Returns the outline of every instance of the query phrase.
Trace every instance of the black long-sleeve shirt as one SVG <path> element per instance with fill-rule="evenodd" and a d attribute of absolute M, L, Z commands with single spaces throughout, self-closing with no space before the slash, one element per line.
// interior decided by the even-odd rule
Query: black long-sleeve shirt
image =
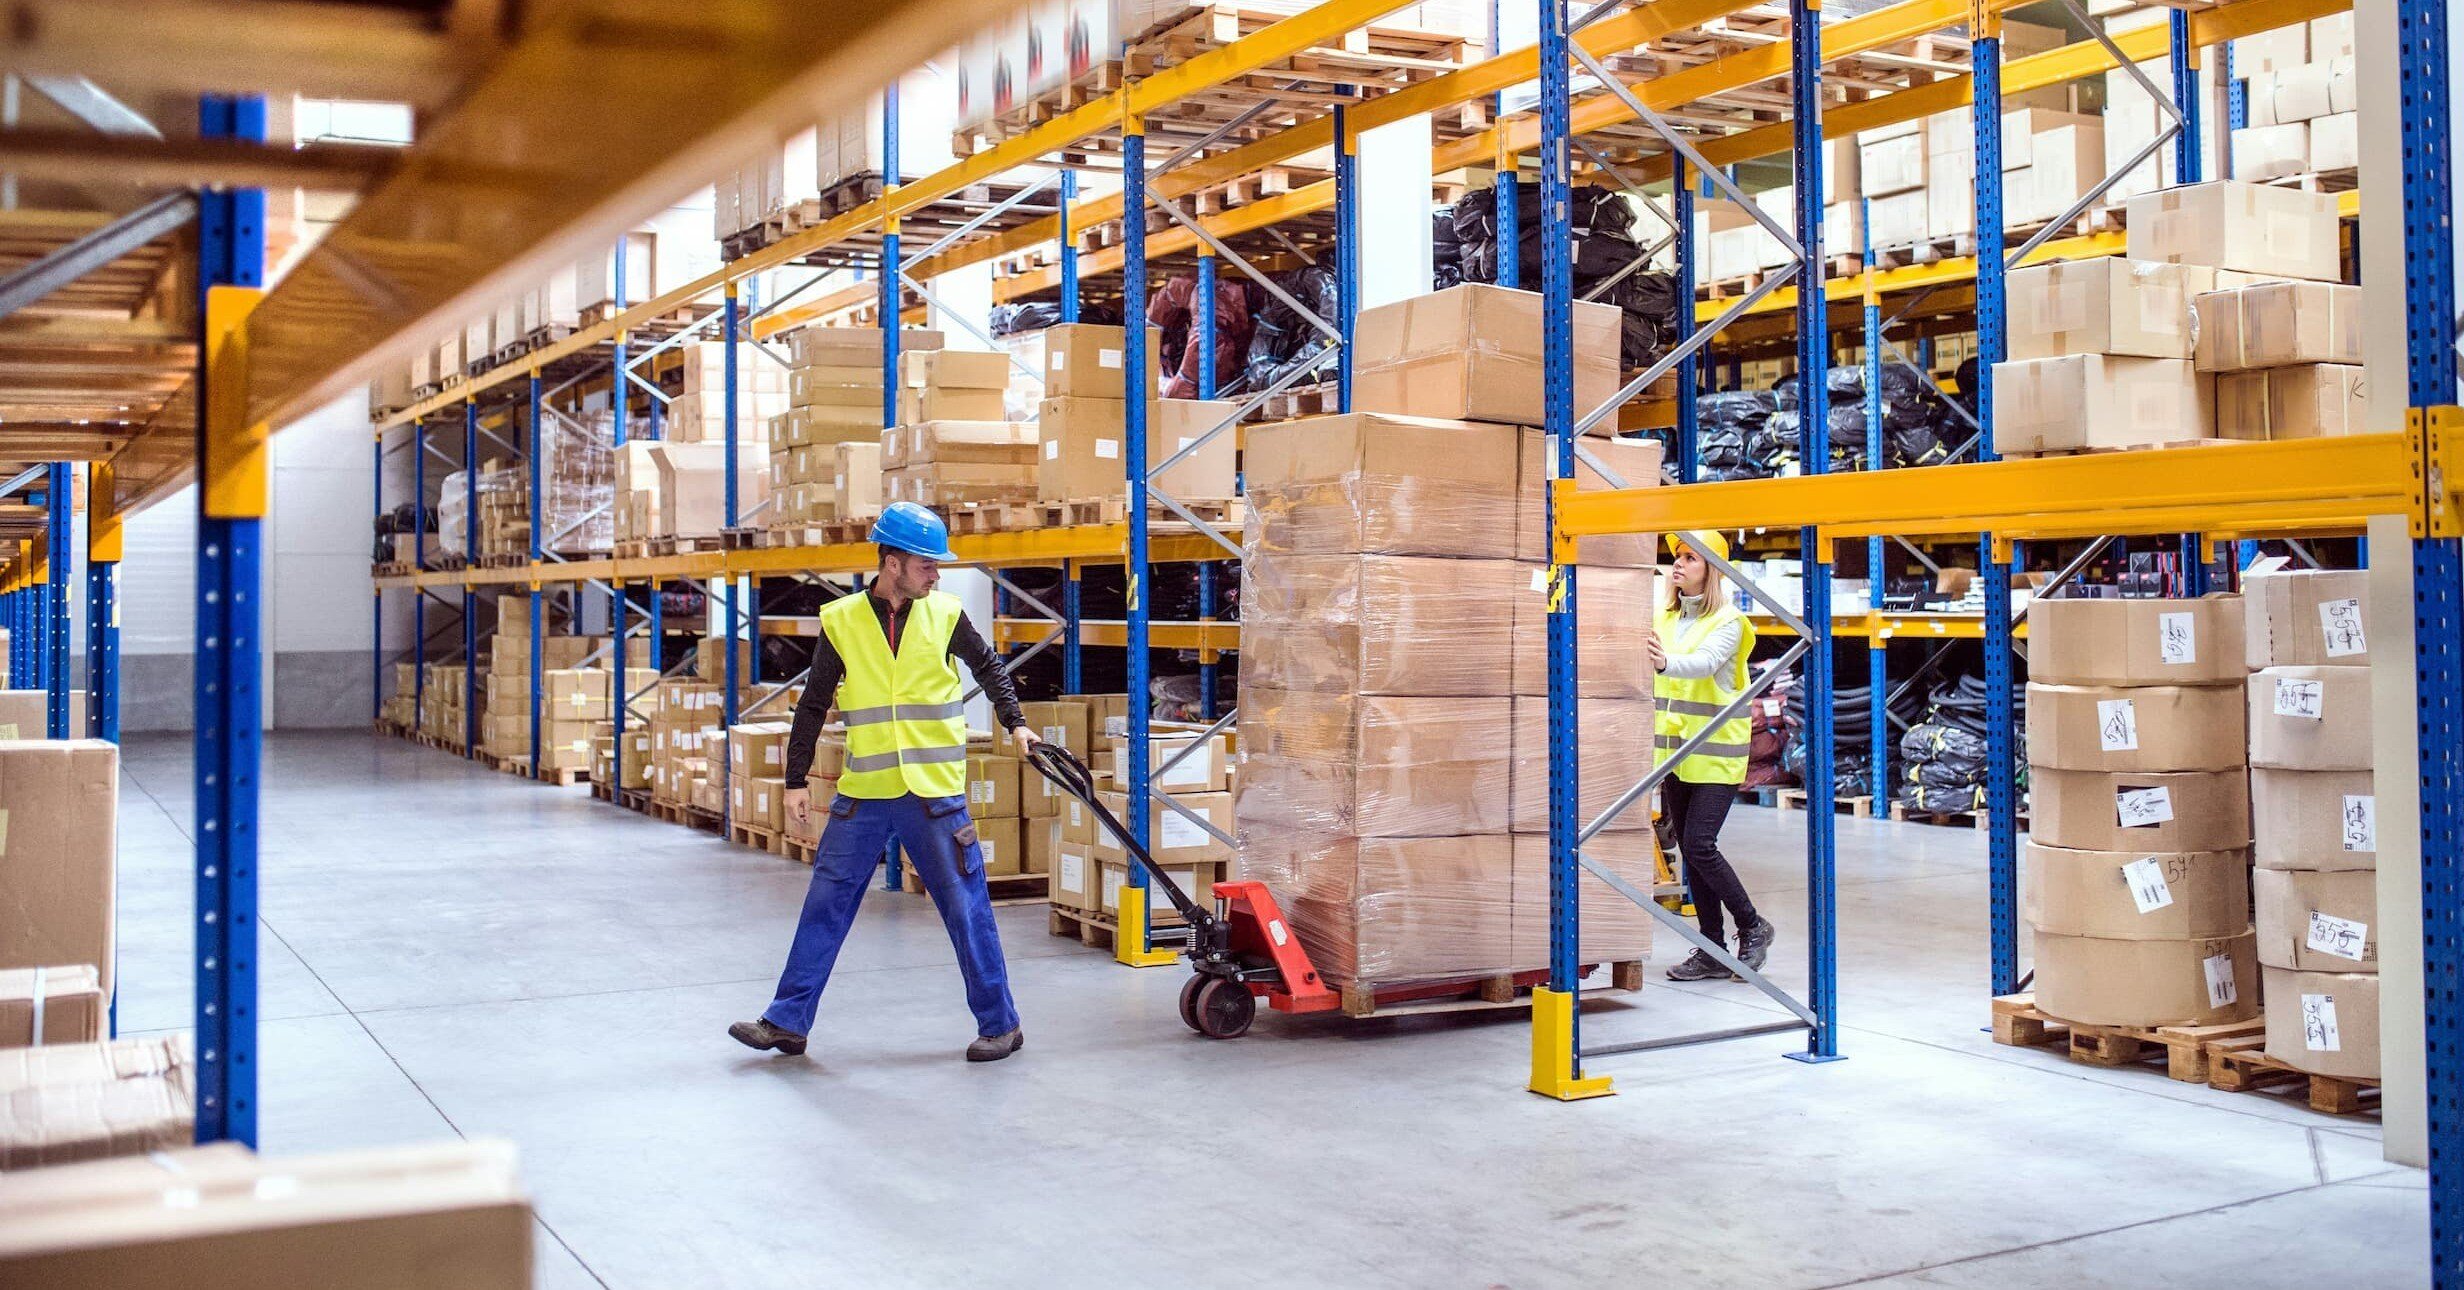
<path fill-rule="evenodd" d="M 805 787 L 810 770 L 816 743 L 845 674 L 845 666 L 825 632 L 817 638 L 804 689 L 795 712 L 786 752 L 785 782 L 789 788 Z M 1011 678 L 995 653 L 962 612 L 957 618 L 947 653 L 967 667 L 992 703 L 999 726 L 1008 731 L 1025 723 Z M 909 607 L 895 609 L 869 590 L 863 594 L 880 623 L 893 653 L 898 650 Z"/>

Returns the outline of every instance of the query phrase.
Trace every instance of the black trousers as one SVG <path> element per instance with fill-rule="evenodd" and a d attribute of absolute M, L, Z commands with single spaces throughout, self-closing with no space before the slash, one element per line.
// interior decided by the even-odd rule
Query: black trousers
<path fill-rule="evenodd" d="M 1718 834 L 1739 790 L 1737 785 L 1693 783 L 1671 777 L 1662 782 L 1666 817 L 1675 832 L 1685 878 L 1696 906 L 1699 931 L 1711 941 L 1726 944 L 1723 910 L 1734 917 L 1740 930 L 1751 927 L 1758 917 L 1743 884 L 1718 847 Z"/>

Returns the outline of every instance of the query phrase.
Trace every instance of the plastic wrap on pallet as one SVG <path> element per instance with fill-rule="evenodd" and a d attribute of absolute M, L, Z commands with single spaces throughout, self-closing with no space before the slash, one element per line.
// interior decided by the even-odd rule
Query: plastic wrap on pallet
<path fill-rule="evenodd" d="M 1243 455 L 1248 555 L 1362 552 L 1510 558 L 1516 555 L 1518 431 L 1508 426 L 1358 413 L 1260 426 L 1249 431 Z"/>
<path fill-rule="evenodd" d="M 1243 826 L 1241 876 L 1267 883 L 1320 975 L 1339 983 L 1387 984 L 1511 971 L 1515 950 L 1515 867 L 1513 841 L 1504 833 L 1445 837 L 1359 838 L 1303 831 Z"/>
<path fill-rule="evenodd" d="M 458 556 L 467 551 L 468 536 L 467 471 L 456 470 L 447 474 L 442 482 L 440 496 L 436 509 L 438 546 L 442 552 Z"/>
<path fill-rule="evenodd" d="M 1580 699 L 1577 720 L 1581 734 L 1579 823 L 1587 826 L 1650 772 L 1654 763 L 1655 707 L 1653 699 Z M 1548 826 L 1548 777 L 1547 700 L 1524 695 L 1513 700 L 1511 747 L 1510 830 L 1520 833 L 1546 833 Z M 1649 830 L 1652 822 L 1649 804 L 1640 800 L 1613 818 L 1604 828 L 1618 831 Z"/>
<path fill-rule="evenodd" d="M 1328 694 L 1358 693 L 1445 696 L 1507 695 L 1511 690 L 1512 616 L 1501 611 L 1526 571 L 1513 561 L 1342 554 L 1321 556 L 1257 554 L 1244 564 L 1241 684 Z"/>
<path fill-rule="evenodd" d="M 603 553 L 611 550 L 614 530 L 615 457 L 612 413 L 600 412 L 585 418 L 580 427 L 556 421 L 542 430 L 542 455 L 548 463 L 543 493 L 545 510 L 540 537 L 542 548 L 565 555 Z"/>
<path fill-rule="evenodd" d="M 1360 837 L 1442 836 L 1505 832 L 1509 821 L 1509 728 L 1512 701 L 1504 697 L 1411 697 L 1332 695 L 1249 684 L 1245 676 L 1239 717 L 1241 798 L 1235 814 L 1242 826 Z"/>

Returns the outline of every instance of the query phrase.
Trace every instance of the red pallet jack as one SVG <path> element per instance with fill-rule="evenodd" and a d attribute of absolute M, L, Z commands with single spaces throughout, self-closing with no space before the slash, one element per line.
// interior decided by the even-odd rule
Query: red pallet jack
<path fill-rule="evenodd" d="M 1194 972 L 1180 994 L 1180 1017 L 1197 1033 L 1213 1039 L 1237 1038 L 1250 1028 L 1260 996 L 1276 1011 L 1295 1013 L 1329 1012 L 1340 1006 L 1340 995 L 1318 975 L 1264 883 L 1237 880 L 1214 883 L 1211 895 L 1222 904 L 1222 914 L 1181 889 L 1130 836 L 1130 830 L 1098 800 L 1091 773 L 1074 754 L 1047 741 L 1029 750 L 1027 761 L 1062 792 L 1093 812 L 1098 825 L 1111 833 L 1186 921 L 1182 949 Z M 1167 944 L 1173 932 L 1160 932 L 1156 940 Z"/>

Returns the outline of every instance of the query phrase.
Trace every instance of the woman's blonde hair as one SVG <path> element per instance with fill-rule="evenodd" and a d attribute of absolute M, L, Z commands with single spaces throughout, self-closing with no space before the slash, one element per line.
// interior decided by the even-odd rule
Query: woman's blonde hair
<path fill-rule="evenodd" d="M 1662 600 L 1662 609 L 1673 611 L 1679 607 L 1681 594 L 1674 572 L 1675 557 L 1660 574 L 1665 590 Z M 1721 571 L 1706 560 L 1704 591 L 1706 604 L 1716 604 L 1725 590 L 1725 579 Z M 1681 548 L 1680 555 L 1691 552 L 1691 547 Z"/>

